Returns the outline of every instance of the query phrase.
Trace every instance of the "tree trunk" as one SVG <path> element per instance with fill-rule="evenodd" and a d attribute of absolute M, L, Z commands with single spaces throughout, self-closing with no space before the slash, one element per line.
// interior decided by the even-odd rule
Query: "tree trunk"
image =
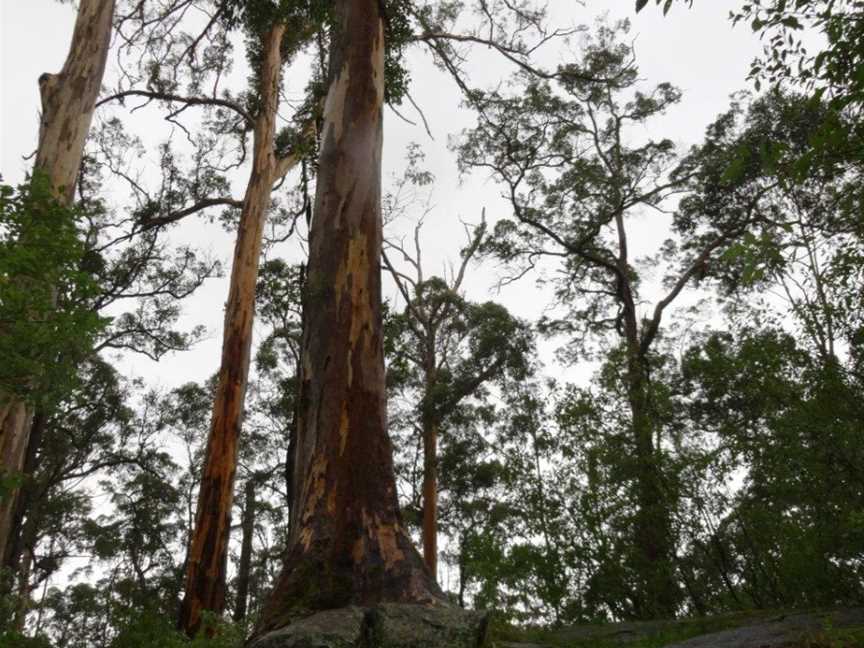
<path fill-rule="evenodd" d="M 269 208 L 273 184 L 280 172 L 278 167 L 285 160 L 277 160 L 274 141 L 281 65 L 280 47 L 285 31 L 285 24 L 276 24 L 264 34 L 259 88 L 260 110 L 255 121 L 252 170 L 245 196 L 239 224 L 225 315 L 221 364 L 198 500 L 195 524 L 186 567 L 185 592 L 178 626 L 191 637 L 200 629 L 202 610 L 220 613 L 224 610 L 227 556 L 239 436 L 250 362 L 256 286 L 265 219 Z"/>
<path fill-rule="evenodd" d="M 39 491 L 33 479 L 37 468 L 38 451 L 41 445 L 47 421 L 44 411 L 37 409 L 29 437 L 23 472 L 27 477 L 17 494 L 14 503 L 15 509 L 12 516 L 11 528 L 2 566 L 6 570 L 0 586 L 0 595 L 17 597 L 16 612 L 16 627 L 23 627 L 29 608 L 29 580 L 33 554 L 38 526 L 38 503 Z"/>
<path fill-rule="evenodd" d="M 30 404 L 11 395 L 0 393 L 0 455 L 1 469 L 0 475 L 3 479 L 20 478 L 23 468 L 24 460 L 33 414 L 33 410 Z M 19 496 L 19 487 L 14 487 L 0 497 L 0 555 L 5 556 L 13 534 L 15 513 Z"/>
<path fill-rule="evenodd" d="M 24 631 L 27 616 L 30 606 L 30 577 L 33 560 L 33 555 L 31 550 L 27 548 L 23 552 L 19 562 L 19 566 L 16 574 L 18 582 L 13 626 L 19 633 Z"/>
<path fill-rule="evenodd" d="M 246 617 L 249 588 L 250 572 L 252 552 L 252 544 L 255 525 L 256 506 L 255 481 L 251 478 L 247 482 L 245 488 L 245 498 L 242 522 L 242 540 L 240 560 L 237 578 L 236 602 L 233 619 L 237 622 L 243 621 Z"/>
<path fill-rule="evenodd" d="M 60 74 L 43 74 L 39 79 L 42 108 L 38 146 L 34 170 L 45 173 L 58 199 L 67 204 L 71 203 L 83 153 L 84 144 L 88 135 L 97 97 L 101 87 L 111 37 L 114 0 L 80 0 L 69 53 Z M 8 477 L 22 472 L 33 413 L 31 404 L 12 394 L 0 393 L 0 476 Z M 15 509 L 17 488 L 3 498 L 0 504 L 0 557 L 5 555 Z"/>
<path fill-rule="evenodd" d="M 437 463 L 439 426 L 440 417 L 433 399 L 436 394 L 437 379 L 436 344 L 436 330 L 430 323 L 426 328 L 426 348 L 424 362 L 424 395 L 421 405 L 422 437 L 424 458 L 423 469 L 422 498 L 423 521 L 422 525 L 423 557 L 431 575 L 437 580 L 438 485 Z"/>
<path fill-rule="evenodd" d="M 310 235 L 309 269 L 304 298 L 305 325 L 303 338 L 297 456 L 300 488 L 295 491 L 295 509 L 284 570 L 262 614 L 257 633 L 285 626 L 295 618 L 319 610 L 384 602 L 434 602 L 442 596 L 405 531 L 398 509 L 391 445 L 387 433 L 382 331 L 380 262 L 382 241 L 381 198 L 381 159 L 384 82 L 384 29 L 379 0 L 337 0 L 330 58 L 330 82 L 325 107 L 314 215 Z"/>
<path fill-rule="evenodd" d="M 423 557 L 431 575 L 437 580 L 437 543 L 438 521 L 438 484 L 437 461 L 438 427 L 436 420 L 426 420 L 424 416 L 423 433 L 424 465 L 422 491 L 423 503 L 423 524 L 422 528 L 423 548 Z"/>
<path fill-rule="evenodd" d="M 657 453 L 653 439 L 654 425 L 648 402 L 646 371 L 640 360 L 631 354 L 628 363 L 628 394 L 632 420 L 632 429 L 636 451 L 635 462 L 636 503 L 637 507 L 634 524 L 634 535 L 636 556 L 635 567 L 641 590 L 635 598 L 637 616 L 646 619 L 675 617 L 678 599 L 677 587 L 673 572 L 670 520 Z"/>

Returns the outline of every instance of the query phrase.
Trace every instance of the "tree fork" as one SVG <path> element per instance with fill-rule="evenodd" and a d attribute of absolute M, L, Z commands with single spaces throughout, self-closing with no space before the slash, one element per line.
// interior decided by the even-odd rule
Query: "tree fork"
<path fill-rule="evenodd" d="M 382 243 L 381 194 L 381 158 L 384 85 L 384 26 L 378 0 L 338 0 L 335 4 L 336 25 L 331 43 L 329 88 L 325 106 L 314 214 L 310 233 L 308 274 L 304 297 L 304 324 L 296 464 L 298 488 L 294 495 L 294 514 L 284 569 L 260 619 L 255 635 L 287 625 L 297 618 L 319 611 L 350 605 L 374 605 L 382 602 L 435 603 L 444 598 L 404 529 L 398 509 L 391 445 L 387 432 L 382 328 L 380 264 Z"/>

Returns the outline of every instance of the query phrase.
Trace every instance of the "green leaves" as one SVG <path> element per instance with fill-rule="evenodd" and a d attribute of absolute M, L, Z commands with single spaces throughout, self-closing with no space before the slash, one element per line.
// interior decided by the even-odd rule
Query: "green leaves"
<path fill-rule="evenodd" d="M 0 334 L 0 390 L 29 399 L 47 398 L 52 394 L 60 394 L 74 375 L 76 365 L 92 346 L 94 338 L 107 322 L 91 310 L 89 302 L 99 290 L 92 275 L 84 269 L 85 261 L 92 264 L 80 227 L 82 216 L 76 210 L 61 205 L 53 196 L 47 178 L 37 173 L 30 182 L 16 189 L 3 185 L 0 189 Z"/>

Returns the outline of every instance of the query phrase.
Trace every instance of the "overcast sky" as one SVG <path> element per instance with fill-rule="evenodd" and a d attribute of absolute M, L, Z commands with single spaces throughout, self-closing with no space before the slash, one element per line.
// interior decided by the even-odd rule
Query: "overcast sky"
<path fill-rule="evenodd" d="M 685 147 L 699 142 L 706 126 L 728 106 L 730 93 L 749 87 L 745 79 L 751 60 L 761 51 L 759 41 L 744 25 L 733 29 L 727 19 L 729 9 L 741 3 L 718 0 L 700 0 L 692 10 L 676 5 L 666 18 L 653 6 L 634 16 L 634 0 L 585 0 L 584 6 L 574 0 L 550 0 L 554 22 L 563 26 L 592 25 L 596 16 L 607 11 L 610 19 L 630 18 L 641 76 L 650 86 L 665 80 L 683 89 L 683 101 L 664 117 L 651 123 L 645 135 L 670 138 Z M 485 207 L 490 221 L 507 213 L 495 184 L 480 175 L 460 179 L 453 154 L 447 149 L 448 136 L 473 125 L 471 113 L 460 107 L 456 86 L 430 65 L 426 51 L 418 49 L 410 54 L 413 72 L 412 94 L 427 116 L 434 141 L 421 128 L 404 123 L 388 110 L 385 125 L 385 178 L 400 170 L 407 143 L 418 141 L 426 150 L 428 167 L 437 177 L 431 200 L 433 207 L 424 231 L 425 254 L 429 273 L 440 272 L 446 258 L 457 260 L 462 241 L 458 219 L 476 223 Z M 66 54 L 74 20 L 74 7 L 51 0 L 0 0 L 0 173 L 8 184 L 20 183 L 31 164 L 23 159 L 35 149 L 38 124 L 39 99 L 36 80 L 43 71 L 58 72 Z M 189 380 L 203 380 L 218 368 L 223 303 L 227 294 L 226 280 L 213 280 L 185 305 L 184 324 L 205 324 L 211 335 L 191 352 L 170 356 L 157 365 L 137 357 L 121 360 L 123 371 L 167 388 Z M 536 289 L 530 277 L 498 294 L 491 291 L 498 272 L 491 263 L 473 270 L 467 283 L 468 296 L 474 300 L 497 299 L 523 317 L 537 319 L 549 297 Z M 181 240 L 194 240 L 226 262 L 230 259 L 233 239 L 217 226 L 196 222 L 185 223 L 171 234 Z M 472 63 L 473 78 L 480 84 L 491 85 L 510 74 L 511 68 L 481 50 Z M 657 215 L 638 222 L 635 237 L 645 253 L 665 237 L 666 223 Z M 548 62 L 566 61 L 572 48 L 556 47 L 543 53 Z M 417 118 L 409 106 L 403 110 L 408 118 Z M 241 196 L 245 173 L 237 178 Z M 543 355 L 548 359 L 552 349 L 546 344 Z"/>

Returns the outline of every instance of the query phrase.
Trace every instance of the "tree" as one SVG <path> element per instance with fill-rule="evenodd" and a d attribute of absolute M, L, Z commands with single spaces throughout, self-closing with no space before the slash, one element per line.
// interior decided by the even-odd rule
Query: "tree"
<path fill-rule="evenodd" d="M 260 35 L 262 52 L 258 71 L 258 113 L 255 119 L 252 170 L 241 212 L 225 319 L 222 358 L 197 510 L 195 531 L 189 548 L 190 556 L 187 562 L 186 590 L 179 624 L 191 637 L 199 630 L 202 610 L 220 612 L 224 609 L 226 571 L 238 443 L 250 363 L 256 287 L 264 227 L 273 188 L 298 161 L 298 153 L 279 154 L 276 144 L 276 124 L 281 71 L 287 30 L 299 27 L 287 19 L 278 17 L 274 11 L 272 22 Z M 293 33 L 286 38 L 297 38 Z"/>
<path fill-rule="evenodd" d="M 693 242 L 682 249 L 689 256 L 702 240 L 716 237 L 718 233 L 740 225 L 752 213 L 752 225 L 746 233 L 706 268 L 705 277 L 717 280 L 720 292 L 731 299 L 730 306 L 743 301 L 746 312 L 758 298 L 757 291 L 768 296 L 768 301 L 783 299 L 815 352 L 827 363 L 837 361 L 841 342 L 851 340 L 860 324 L 857 305 L 848 292 L 848 286 L 856 281 L 862 250 L 862 234 L 858 216 L 861 210 L 861 164 L 840 151 L 813 159 L 806 176 L 796 172 L 800 160 L 808 151 L 831 110 L 829 105 L 801 95 L 774 90 L 747 103 L 737 102 L 709 128 L 705 143 L 692 155 L 689 162 L 697 171 L 690 184 L 692 192 L 681 201 L 675 224 L 679 232 Z"/>
<path fill-rule="evenodd" d="M 39 80 L 42 108 L 39 138 L 33 176 L 44 174 L 51 190 L 61 204 L 67 205 L 71 203 L 81 163 L 84 144 L 89 131 L 96 100 L 100 89 L 110 42 L 114 0 L 83 0 L 79 7 L 69 53 L 60 74 L 43 74 Z M 0 469 L 5 479 L 22 471 L 33 415 L 32 404 L 15 394 L 0 393 Z M 4 555 L 9 538 L 17 493 L 14 488 L 0 503 L 0 555 Z"/>
<path fill-rule="evenodd" d="M 595 40 L 587 43 L 578 75 L 564 77 L 554 85 L 525 78 L 511 97 L 495 91 L 479 98 L 478 128 L 466 134 L 460 145 L 460 163 L 464 169 L 487 169 L 503 184 L 514 215 L 499 222 L 484 249 L 517 267 L 511 278 L 522 276 L 544 259 L 560 259 L 564 270 L 556 285 L 558 302 L 568 310 L 565 318 L 546 320 L 546 330 L 571 335 L 577 348 L 585 342 L 585 334 L 617 333 L 623 342 L 626 361 L 621 380 L 626 389 L 634 454 L 633 474 L 639 511 L 633 522 L 634 558 L 641 581 L 633 595 L 637 617 L 671 616 L 676 612 L 678 595 L 671 568 L 673 549 L 663 471 L 663 450 L 651 395 L 651 353 L 666 311 L 709 259 L 728 246 L 738 232 L 730 230 L 704 241 L 696 255 L 666 279 L 669 289 L 648 317 L 640 315 L 640 275 L 629 250 L 627 220 L 637 209 L 662 209 L 663 200 L 681 190 L 687 169 L 670 176 L 677 156 L 669 139 L 629 145 L 629 126 L 644 123 L 678 101 L 681 93 L 667 83 L 646 94 L 636 89 L 637 73 L 630 47 L 615 42 L 616 32 L 629 29 L 626 23 L 615 28 L 601 27 Z"/>
<path fill-rule="evenodd" d="M 687 404 L 681 403 L 693 426 L 719 441 L 702 451 L 713 471 L 728 475 L 735 469 L 744 476 L 739 490 L 728 495 L 718 509 L 701 496 L 703 510 L 690 521 L 694 528 L 688 555 L 704 575 L 700 579 L 706 600 L 714 608 L 830 605 L 861 601 L 861 495 L 864 485 L 859 467 L 864 449 L 860 440 L 861 381 L 835 364 L 825 366 L 818 352 L 808 352 L 792 336 L 771 326 L 712 333 L 685 353 L 682 371 Z M 722 586 L 713 589 L 704 585 L 713 579 Z"/>
<path fill-rule="evenodd" d="M 387 242 L 384 246 L 411 268 L 399 271 L 385 251 L 382 258 L 405 302 L 404 311 L 392 317 L 388 323 L 388 346 L 391 350 L 388 378 L 391 388 L 416 390 L 418 425 L 423 446 L 422 529 L 424 559 L 431 573 L 437 577 L 438 495 L 438 438 L 446 431 L 446 420 L 463 401 L 479 393 L 487 383 L 524 380 L 530 372 L 531 331 L 527 326 L 513 317 L 500 305 L 490 302 L 479 304 L 467 301 L 460 293 L 467 267 L 482 242 L 485 231 L 485 221 L 469 233 L 468 244 L 462 253 L 462 262 L 451 278 L 426 277 L 422 266 L 420 236 L 422 221 L 415 226 L 413 255 L 401 244 Z"/>
<path fill-rule="evenodd" d="M 309 261 L 305 294 L 299 417 L 293 518 L 284 570 L 259 621 L 257 633 L 283 626 L 295 615 L 319 609 L 383 601 L 432 602 L 442 596 L 403 527 L 398 509 L 390 443 L 387 436 L 379 257 L 382 243 L 381 176 L 382 113 L 385 93 L 385 26 L 379 2 L 338 0 L 334 7 L 334 19 L 315 204 L 310 234 Z"/>

